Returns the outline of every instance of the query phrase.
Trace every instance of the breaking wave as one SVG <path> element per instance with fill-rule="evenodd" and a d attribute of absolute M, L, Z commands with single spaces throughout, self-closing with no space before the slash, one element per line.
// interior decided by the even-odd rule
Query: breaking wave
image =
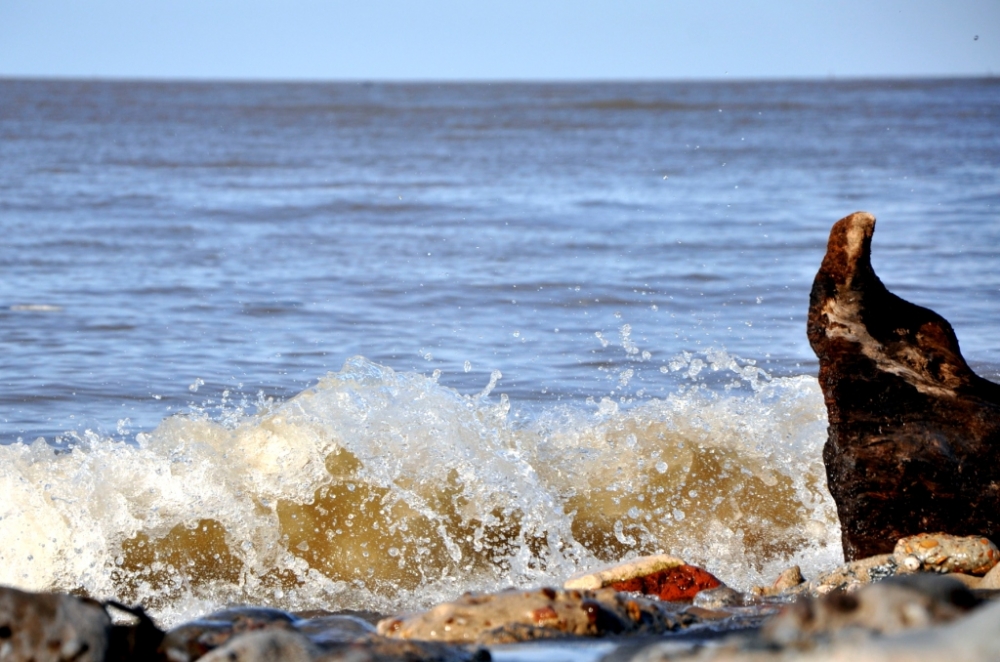
<path fill-rule="evenodd" d="M 467 395 L 439 384 L 435 376 L 396 371 L 358 356 L 286 402 L 260 401 L 256 407 L 225 406 L 221 413 L 176 415 L 127 441 L 84 432 L 63 449 L 40 440 L 0 447 L 0 582 L 34 590 L 67 590 L 146 605 L 162 623 L 171 624 L 224 604 L 245 603 L 289 609 L 364 609 L 388 611 L 425 606 L 468 590 L 493 590 L 512 585 L 557 584 L 581 568 L 638 554 L 668 552 L 702 565 L 738 588 L 769 579 L 793 562 L 808 574 L 841 561 L 840 533 L 821 458 L 827 420 L 818 384 L 812 376 L 773 378 L 750 363 L 717 351 L 698 357 L 682 355 L 669 366 L 688 380 L 667 398 L 638 400 L 626 406 L 609 399 L 551 407 L 530 416 L 515 416 L 507 396 L 494 394 L 499 372 L 479 394 Z M 713 390 L 698 374 L 731 375 L 731 383 Z"/>

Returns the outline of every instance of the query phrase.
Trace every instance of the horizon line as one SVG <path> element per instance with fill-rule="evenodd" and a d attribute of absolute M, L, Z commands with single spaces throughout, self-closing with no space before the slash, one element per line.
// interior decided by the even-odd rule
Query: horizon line
<path fill-rule="evenodd" d="M 858 82 L 901 82 L 963 80 L 992 80 L 1000 78 L 998 74 L 991 71 L 983 74 L 880 74 L 846 75 L 829 74 L 820 76 L 791 75 L 783 76 L 726 76 L 656 77 L 605 77 L 525 78 L 511 77 L 495 78 L 435 77 L 417 78 L 368 77 L 258 77 L 174 76 L 163 75 L 140 76 L 103 74 L 90 76 L 49 74 L 11 74 L 0 72 L 0 82 L 16 81 L 61 82 L 197 84 L 367 84 L 463 85 L 574 84 L 709 83 Z"/>

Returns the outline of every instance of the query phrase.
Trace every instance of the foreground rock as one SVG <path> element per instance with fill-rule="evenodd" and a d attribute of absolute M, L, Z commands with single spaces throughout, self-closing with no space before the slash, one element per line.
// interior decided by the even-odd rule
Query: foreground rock
<path fill-rule="evenodd" d="M 927 530 L 961 535 L 981 534 L 995 539 L 1000 533 L 1000 386 L 977 376 L 965 362 L 950 323 L 932 311 L 910 303 L 889 292 L 873 271 L 870 257 L 875 218 L 861 211 L 838 221 L 832 229 L 825 258 L 812 286 L 807 335 L 820 363 L 819 379 L 828 409 L 829 436 L 823 452 L 829 487 L 840 514 L 845 557 L 850 560 L 893 552 L 892 541 Z"/>
<path fill-rule="evenodd" d="M 803 596 L 772 620 L 757 634 L 736 636 L 712 646 L 691 646 L 681 651 L 673 642 L 660 642 L 625 655 L 610 655 L 606 661 L 655 662 L 670 660 L 726 662 L 828 661 L 877 662 L 989 662 L 1000 658 L 1000 602 L 978 607 L 980 601 L 959 582 L 933 574 L 924 573 L 891 579 L 864 588 L 852 594 L 835 592 L 819 597 Z"/>
<path fill-rule="evenodd" d="M 469 650 L 432 642 L 396 641 L 374 636 L 361 641 L 324 646 L 317 646 L 315 642 L 298 632 L 278 629 L 273 629 L 242 634 L 225 645 L 200 658 L 202 662 L 434 662 L 489 662 L 489 653 L 483 649 Z"/>
<path fill-rule="evenodd" d="M 606 588 L 593 591 L 543 588 L 530 591 L 512 589 L 498 593 L 485 595 L 466 594 L 456 601 L 439 605 L 428 611 L 410 616 L 385 619 L 378 624 L 379 633 L 394 638 L 457 642 L 504 643 L 570 636 L 592 637 L 627 634 L 652 634 L 673 631 L 696 622 L 698 618 L 677 606 L 657 600 L 635 597 Z"/>
<path fill-rule="evenodd" d="M 30 593 L 7 587 L 0 588 L 0 660 L 33 660 L 37 662 L 53 662 L 72 660 L 80 662 L 104 662 L 107 653 L 112 629 L 110 618 L 101 604 L 95 601 L 62 594 Z"/>
<path fill-rule="evenodd" d="M 914 628 L 921 628 L 952 621 L 963 616 L 980 602 L 964 585 L 956 580 L 929 574 L 919 574 L 891 578 L 852 593 L 836 591 L 817 598 L 806 598 L 796 601 L 767 623 L 761 635 L 765 641 L 779 645 L 801 648 L 813 648 L 820 642 L 845 635 L 854 636 L 859 632 L 870 634 L 892 634 Z"/>

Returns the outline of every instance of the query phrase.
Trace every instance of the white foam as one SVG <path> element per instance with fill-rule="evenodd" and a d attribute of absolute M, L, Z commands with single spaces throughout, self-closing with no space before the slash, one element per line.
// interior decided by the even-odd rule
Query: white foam
<path fill-rule="evenodd" d="M 83 590 L 92 595 L 146 603 L 168 624 L 226 603 L 252 603 L 288 608 L 361 608 L 388 610 L 425 605 L 470 590 L 490 590 L 514 584 L 557 584 L 578 570 L 620 557 L 666 550 L 703 565 L 737 587 L 770 579 L 790 563 L 800 563 L 807 574 L 840 561 L 839 532 L 820 457 L 826 424 L 822 399 L 813 377 L 773 379 L 749 364 L 717 352 L 679 359 L 678 371 L 730 371 L 744 387 L 716 393 L 696 384 L 663 400 L 649 399 L 624 409 L 610 399 L 588 406 L 552 408 L 526 423 L 512 424 L 507 396 L 494 396 L 498 375 L 478 395 L 463 395 L 424 375 L 398 372 L 357 357 L 294 398 L 249 415 L 230 412 L 217 420 L 196 416 L 172 416 L 131 444 L 84 434 L 70 451 L 57 453 L 43 442 L 0 447 L 0 491 L 8 497 L 0 507 L 0 582 L 34 590 Z"/>

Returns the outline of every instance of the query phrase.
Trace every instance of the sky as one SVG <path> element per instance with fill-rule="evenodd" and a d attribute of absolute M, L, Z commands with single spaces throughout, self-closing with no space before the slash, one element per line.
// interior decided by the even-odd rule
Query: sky
<path fill-rule="evenodd" d="M 287 80 L 607 80 L 969 76 L 1000 75 L 1000 0 L 504 0 L 141 0 L 0 0 L 0 77 L 50 77 Z"/>

